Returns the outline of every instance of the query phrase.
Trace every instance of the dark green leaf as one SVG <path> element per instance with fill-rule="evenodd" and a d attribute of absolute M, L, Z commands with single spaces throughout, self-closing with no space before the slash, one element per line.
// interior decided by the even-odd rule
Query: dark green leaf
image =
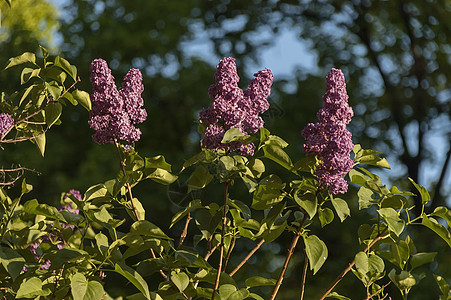
<path fill-rule="evenodd" d="M 136 222 L 132 224 L 130 231 L 130 233 L 140 235 L 157 238 L 162 239 L 172 239 L 166 235 L 160 228 L 150 222 L 146 220 L 142 220 Z"/>
<path fill-rule="evenodd" d="M 193 172 L 188 180 L 188 193 L 189 193 L 194 190 L 202 189 L 203 188 L 210 183 L 214 176 L 209 172 L 207 168 L 202 165 L 199 165 Z"/>
<path fill-rule="evenodd" d="M 421 253 L 417 253 L 412 256 L 410 262 L 410 264 L 412 268 L 412 270 L 422 265 L 433 262 L 437 253 L 438 252 L 431 252 L 427 253 L 423 252 Z"/>
<path fill-rule="evenodd" d="M 329 294 L 325 297 L 328 298 L 332 298 L 342 300 L 351 300 L 350 298 L 343 296 L 335 292 L 333 292 Z"/>
<path fill-rule="evenodd" d="M 188 206 L 183 210 L 175 214 L 172 219 L 171 223 L 170 228 L 176 223 L 180 220 L 190 212 L 201 207 L 202 207 L 201 200 L 197 199 L 192 201 L 191 201 Z"/>
<path fill-rule="evenodd" d="M 114 271 L 122 275 L 137 288 L 146 298 L 147 299 L 151 299 L 147 283 L 138 272 L 129 267 L 124 264 L 115 264 L 115 269 Z"/>
<path fill-rule="evenodd" d="M 48 126 L 49 127 L 50 127 L 57 122 L 62 112 L 62 106 L 60 103 L 56 103 L 52 102 L 45 108 L 45 121 Z"/>
<path fill-rule="evenodd" d="M 430 195 L 426 188 L 414 182 L 413 179 L 409 178 L 409 179 L 411 182 L 416 188 L 420 193 L 422 200 L 422 204 L 424 205 L 430 201 L 431 199 Z"/>
<path fill-rule="evenodd" d="M 246 287 L 249 288 L 260 286 L 272 286 L 276 284 L 276 280 L 274 279 L 265 278 L 260 276 L 252 276 L 254 277 L 247 278 L 245 281 Z"/>
<path fill-rule="evenodd" d="M 9 248 L 4 247 L 0 247 L 0 261 L 3 266 L 10 275 L 14 281 L 15 281 L 21 272 L 25 262 L 25 259 L 19 254 L 14 250 Z"/>
<path fill-rule="evenodd" d="M 400 275 L 395 273 L 397 272 L 393 269 L 389 272 L 389 277 L 391 281 L 395 283 L 399 290 L 404 292 L 406 289 L 410 289 L 412 287 L 416 284 L 416 281 L 414 277 L 409 272 L 405 271 L 401 271 Z"/>
<path fill-rule="evenodd" d="M 146 179 L 150 179 L 161 184 L 166 185 L 170 184 L 177 180 L 178 176 L 172 174 L 166 170 L 161 168 L 157 168 L 155 169 L 145 169 L 145 173 Z"/>
<path fill-rule="evenodd" d="M 447 243 L 450 248 L 451 246 L 451 234 L 449 230 L 444 226 L 440 224 L 433 218 L 429 217 L 428 218 L 426 214 L 423 214 L 422 223 L 425 226 L 432 230 L 437 234 Z"/>
<path fill-rule="evenodd" d="M 158 168 L 171 172 L 171 165 L 165 161 L 165 160 L 164 156 L 160 155 L 157 156 L 149 158 L 147 156 L 145 159 L 145 166 L 146 170 L 148 167 L 149 169 L 154 168 Z"/>

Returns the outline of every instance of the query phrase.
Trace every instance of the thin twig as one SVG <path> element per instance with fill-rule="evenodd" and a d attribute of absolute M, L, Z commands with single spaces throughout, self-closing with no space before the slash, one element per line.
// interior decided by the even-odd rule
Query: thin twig
<path fill-rule="evenodd" d="M 205 261 L 209 261 L 208 260 L 210 257 L 218 247 L 219 247 L 220 243 L 218 243 L 206 253 L 205 258 L 204 256 Z"/>
<path fill-rule="evenodd" d="M 304 264 L 302 276 L 301 281 L 300 299 L 301 300 L 303 300 L 305 291 L 305 285 L 307 273 L 308 261 L 308 259 L 306 251 L 304 249 Z"/>
<path fill-rule="evenodd" d="M 390 285 L 391 281 L 388 282 L 388 283 L 384 285 L 377 291 L 366 298 L 365 299 L 365 300 L 369 300 L 373 297 L 377 295 L 381 292 L 389 285 Z"/>
<path fill-rule="evenodd" d="M 241 262 L 229 275 L 232 277 L 246 262 L 250 259 L 253 255 L 261 246 L 264 242 L 263 238 L 250 252 Z"/>
<path fill-rule="evenodd" d="M 321 300 L 325 299 L 328 294 L 332 292 L 332 291 L 335 287 L 353 267 L 355 263 L 354 259 L 342 272 L 335 280 L 330 286 L 325 293 L 321 296 L 320 300 Z M 384 234 L 387 229 L 387 227 L 379 234 L 378 234 L 376 238 L 365 248 L 364 253 L 368 252 L 370 248 L 380 240 L 384 238 L 382 235 Z"/>
<path fill-rule="evenodd" d="M 220 277 L 222 270 L 223 266 L 224 246 L 225 227 L 226 225 L 227 204 L 228 194 L 228 190 L 229 182 L 226 181 L 224 184 L 224 204 L 222 220 L 221 240 L 220 247 L 220 254 L 219 261 L 218 270 L 212 295 L 210 300 L 214 300 L 216 292 L 219 286 Z"/>
<path fill-rule="evenodd" d="M 286 257 L 284 264 L 282 268 L 281 273 L 277 281 L 274 289 L 272 294 L 271 295 L 270 300 L 274 300 L 276 296 L 281 285 L 290 260 L 294 252 L 294 250 L 296 246 L 300 236 L 300 233 L 304 224 L 304 223 L 307 218 L 308 214 L 304 214 L 303 220 L 302 220 L 300 225 L 299 226 L 296 231 L 295 236 L 294 236 Z"/>
<path fill-rule="evenodd" d="M 190 215 L 190 213 L 188 213 L 186 221 L 185 226 L 181 234 L 178 246 L 179 249 L 181 247 L 187 235 L 189 223 L 192 218 Z"/>
<path fill-rule="evenodd" d="M 225 260 L 223 268 L 224 272 L 226 270 L 229 259 L 232 251 L 235 245 L 236 239 L 236 238 L 233 234 L 229 248 L 225 257 Z"/>

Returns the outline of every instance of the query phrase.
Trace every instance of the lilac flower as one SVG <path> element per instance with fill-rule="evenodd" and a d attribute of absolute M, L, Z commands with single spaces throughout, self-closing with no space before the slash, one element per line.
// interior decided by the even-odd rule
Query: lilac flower
<path fill-rule="evenodd" d="M 93 92 L 91 96 L 91 100 L 94 105 L 90 113 L 90 118 L 89 123 L 90 127 L 96 131 L 92 137 L 95 142 L 100 144 L 107 143 L 112 143 L 116 140 L 123 140 L 132 143 L 138 141 L 142 132 L 133 125 L 141 123 L 147 118 L 147 111 L 142 107 L 144 103 L 141 95 L 144 89 L 142 82 L 142 73 L 137 69 L 133 69 L 129 70 L 125 77 L 120 89 L 118 90 L 114 82 L 114 78 L 106 62 L 101 59 L 95 59 L 91 64 L 91 81 L 93 88 Z"/>
<path fill-rule="evenodd" d="M 262 70 L 254 74 L 255 78 L 249 83 L 248 89 L 244 91 L 238 87 L 239 77 L 237 73 L 235 59 L 231 57 L 227 57 L 222 59 L 218 65 L 214 76 L 215 80 L 215 84 L 211 85 L 208 92 L 213 101 L 210 107 L 203 110 L 199 113 L 200 120 L 203 124 L 207 125 L 202 142 L 202 147 L 207 149 L 218 150 L 236 151 L 244 155 L 253 155 L 255 148 L 254 144 L 243 145 L 243 144 L 236 142 L 225 144 L 220 143 L 225 133 L 228 129 L 237 128 L 245 135 L 256 133 L 264 125 L 264 121 L 259 115 L 266 111 L 269 107 L 269 103 L 266 99 L 269 95 L 273 79 L 273 75 L 269 69 Z"/>
<path fill-rule="evenodd" d="M 326 92 L 323 97 L 323 108 L 320 109 L 317 115 L 319 122 L 314 124 L 310 123 L 303 129 L 301 134 L 305 138 L 306 142 L 303 147 L 304 151 L 307 155 L 311 154 L 316 155 L 321 162 L 315 171 L 321 185 L 329 187 L 329 191 L 333 194 L 346 193 L 348 186 L 343 177 L 353 166 L 353 162 L 350 158 L 350 153 L 354 147 L 351 138 L 351 133 L 346 129 L 346 125 L 350 122 L 353 115 L 353 110 L 348 104 L 348 96 L 346 90 L 345 78 L 341 70 L 333 68 L 326 77 Z"/>
<path fill-rule="evenodd" d="M 10 115 L 6 113 L 1 113 L 0 116 L 0 138 L 2 138 L 10 129 L 14 124 L 14 120 L 11 115 Z"/>
<path fill-rule="evenodd" d="M 64 240 L 59 236 L 52 233 L 49 233 L 41 238 L 41 239 L 34 242 L 29 245 L 29 249 L 35 259 L 35 260 L 39 261 L 40 257 L 37 252 L 37 250 L 42 242 L 49 242 L 56 245 L 59 250 L 63 249 L 66 244 Z M 61 206 L 58 210 L 59 211 L 67 210 L 75 214 L 79 214 L 79 209 L 73 207 L 73 203 L 69 203 Z M 64 199 L 68 198 L 67 194 L 71 194 L 77 199 L 81 201 L 82 197 L 80 191 L 72 189 L 62 198 Z M 43 264 L 40 266 L 40 270 L 46 270 L 50 268 L 51 264 L 51 260 L 45 260 Z M 60 223 L 62 228 L 70 228 L 74 231 L 74 225 L 70 225 L 65 223 Z M 21 272 L 26 272 L 27 268 L 24 266 Z M 53 223 L 50 224 L 53 226 Z"/>

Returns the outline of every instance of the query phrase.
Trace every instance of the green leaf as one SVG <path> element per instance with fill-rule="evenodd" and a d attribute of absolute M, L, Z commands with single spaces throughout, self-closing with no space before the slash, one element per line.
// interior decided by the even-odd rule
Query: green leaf
<path fill-rule="evenodd" d="M 102 233 L 100 232 L 96 234 L 95 238 L 97 246 L 101 254 L 102 253 L 104 256 L 109 248 L 108 237 Z"/>
<path fill-rule="evenodd" d="M 391 281 L 395 283 L 395 284 L 398 288 L 404 294 L 404 290 L 408 290 L 416 284 L 416 281 L 414 277 L 409 272 L 405 271 L 401 271 L 400 274 L 396 274 L 396 270 L 392 269 L 389 274 L 389 277 Z"/>
<path fill-rule="evenodd" d="M 343 222 L 349 215 L 350 217 L 350 210 L 348 205 L 346 201 L 340 198 L 332 198 L 331 201 L 334 208 L 341 222 Z"/>
<path fill-rule="evenodd" d="M 440 224 L 433 218 L 429 217 L 425 214 L 423 214 L 422 223 L 423 225 L 427 227 L 433 231 L 438 235 L 447 243 L 450 248 L 451 246 L 451 234 L 449 230 L 444 226 Z"/>
<path fill-rule="evenodd" d="M 44 59 L 47 59 L 49 57 L 49 53 L 47 49 L 40 45 L 39 46 L 39 47 Z M 11 0 L 7 0 L 9 1 Z"/>
<path fill-rule="evenodd" d="M 222 140 L 221 143 L 226 144 L 226 143 L 235 142 L 240 142 L 243 144 L 248 144 L 254 141 L 255 139 L 254 137 L 250 136 L 246 136 L 237 128 L 230 128 L 230 129 L 226 131 Z"/>
<path fill-rule="evenodd" d="M 411 182 L 416 188 L 420 193 L 422 200 L 422 204 L 424 205 L 428 203 L 431 199 L 430 195 L 426 188 L 414 182 L 413 179 L 409 178 L 408 178 Z"/>
<path fill-rule="evenodd" d="M 371 190 L 363 186 L 359 188 L 358 194 L 359 210 L 361 210 L 367 208 L 376 203 L 378 203 L 372 198 L 373 192 Z"/>
<path fill-rule="evenodd" d="M 175 214 L 172 219 L 171 224 L 169 228 L 170 228 L 176 223 L 189 213 L 194 210 L 202 207 L 201 200 L 197 199 L 192 201 L 191 201 L 185 209 Z"/>
<path fill-rule="evenodd" d="M 182 273 L 173 274 L 171 275 L 171 279 L 172 281 L 180 292 L 183 292 L 188 286 L 190 281 L 188 276 L 186 273 L 180 272 Z"/>
<path fill-rule="evenodd" d="M 108 223 L 109 220 L 113 219 L 111 215 L 105 207 L 102 207 L 100 211 L 94 212 L 93 215 L 97 221 L 101 222 L 102 223 Z"/>
<path fill-rule="evenodd" d="M 21 185 L 21 192 L 22 194 L 26 194 L 32 191 L 33 190 L 33 186 L 31 184 L 27 184 L 26 181 L 26 179 L 24 178 Z"/>
<path fill-rule="evenodd" d="M 193 172 L 188 180 L 188 193 L 192 192 L 190 191 L 201 189 L 208 185 L 214 177 L 208 170 L 207 168 L 202 165 L 199 165 Z"/>
<path fill-rule="evenodd" d="M 250 294 L 248 290 L 246 289 L 241 289 L 239 290 L 234 292 L 226 299 L 229 300 L 242 300 L 248 298 L 249 294 Z"/>
<path fill-rule="evenodd" d="M 21 83 L 22 85 L 29 81 L 31 78 L 35 77 L 39 77 L 39 74 L 41 70 L 40 68 L 29 68 L 27 67 L 23 69 L 21 73 Z"/>
<path fill-rule="evenodd" d="M 281 138 L 275 135 L 269 135 L 266 140 L 265 143 L 267 145 L 273 145 L 277 146 L 281 148 L 286 148 L 288 145 L 288 143 Z"/>
<path fill-rule="evenodd" d="M 325 243 L 321 240 L 315 235 L 311 235 L 307 237 L 303 237 L 305 245 L 305 249 L 307 256 L 309 260 L 310 270 L 313 270 L 313 274 L 316 274 L 318 270 L 322 267 L 328 256 L 328 251 Z"/>
<path fill-rule="evenodd" d="M 67 60 L 59 56 L 58 55 L 55 59 L 54 65 L 60 67 L 70 75 L 74 81 L 76 81 L 77 73 L 77 68 L 69 63 Z"/>
<path fill-rule="evenodd" d="M 440 297 L 440 299 L 438 300 L 448 300 L 450 295 L 451 289 L 447 282 L 446 281 L 444 277 L 434 274 L 433 274 L 436 281 L 439 287 L 441 292 L 444 297 Z"/>
<path fill-rule="evenodd" d="M 329 294 L 325 297 L 328 298 L 333 298 L 341 300 L 351 300 L 350 298 L 343 296 L 335 292 L 333 292 Z"/>
<path fill-rule="evenodd" d="M 58 120 L 62 113 L 62 105 L 59 103 L 55 103 L 51 102 L 45 109 L 45 121 L 49 128 L 58 121 Z"/>
<path fill-rule="evenodd" d="M 75 300 L 83 300 L 87 290 L 88 286 L 88 281 L 83 274 L 79 273 L 77 273 L 72 277 L 71 282 L 71 292 L 74 299 Z"/>
<path fill-rule="evenodd" d="M 35 135 L 33 140 L 31 140 L 35 143 L 39 150 L 42 156 L 44 157 L 46 142 L 46 137 L 44 132 L 40 133 L 37 133 L 39 134 Z"/>
<path fill-rule="evenodd" d="M 376 166 L 382 167 L 388 169 L 390 169 L 390 166 L 388 162 L 385 158 L 381 158 L 373 154 L 369 154 L 369 155 L 362 156 L 358 161 L 360 163 Z"/>
<path fill-rule="evenodd" d="M 18 65 L 23 64 L 28 62 L 33 64 L 36 65 L 36 57 L 34 53 L 28 52 L 23 53 L 23 54 L 9 59 L 7 64 L 5 68 L 4 67 L 5 70 L 11 67 Z"/>
<path fill-rule="evenodd" d="M 222 300 L 223 299 L 228 299 L 229 296 L 234 293 L 237 289 L 234 285 L 230 284 L 223 284 L 219 286 L 219 294 Z"/>
<path fill-rule="evenodd" d="M 290 158 L 286 152 L 279 146 L 270 144 L 271 145 L 264 145 L 263 147 L 264 153 L 264 157 L 268 158 L 272 160 L 280 165 L 286 169 L 292 171 L 294 166 Z"/>
<path fill-rule="evenodd" d="M 431 215 L 434 216 L 436 216 L 444 219 L 447 223 L 449 228 L 451 228 L 451 210 L 448 210 L 448 208 L 441 206 L 439 207 L 437 207 Z"/>
<path fill-rule="evenodd" d="M 86 109 L 89 111 L 91 110 L 92 106 L 89 94 L 87 92 L 76 89 L 76 90 L 71 93 L 74 99 L 79 103 Z"/>
<path fill-rule="evenodd" d="M 276 280 L 274 279 L 266 278 L 259 276 L 252 276 L 254 277 L 247 278 L 245 281 L 246 287 L 249 288 L 260 286 L 272 286 L 276 284 Z"/>
<path fill-rule="evenodd" d="M 385 268 L 384 261 L 377 255 L 372 254 L 368 255 L 367 253 L 361 251 L 361 252 L 357 253 L 355 257 L 355 264 L 357 271 L 361 274 L 366 278 L 370 278 L 377 276 L 383 272 Z"/>
<path fill-rule="evenodd" d="M 332 222 L 334 218 L 334 214 L 332 210 L 328 208 L 320 208 L 318 211 L 318 213 L 321 225 L 323 227 Z"/>
<path fill-rule="evenodd" d="M 311 220 L 315 215 L 317 211 L 318 202 L 316 197 L 314 193 L 308 192 L 304 192 L 300 190 L 299 190 L 294 193 L 294 198 L 297 204 L 306 211 L 309 216 Z M 299 194 L 302 193 L 302 195 Z"/>
<path fill-rule="evenodd" d="M 276 204 L 280 202 L 284 199 L 284 194 L 282 190 L 285 186 L 285 185 L 278 176 L 271 174 L 261 180 L 256 190 L 253 195 L 252 208 L 257 209 L 265 209 L 273 207 Z"/>
<path fill-rule="evenodd" d="M 129 267 L 124 264 L 118 265 L 120 264 L 115 264 L 115 269 L 114 271 L 122 275 L 137 288 L 146 298 L 150 300 L 151 299 L 147 283 L 138 272 Z"/>
<path fill-rule="evenodd" d="M 160 239 L 172 239 L 166 235 L 160 228 L 150 222 L 146 220 L 142 220 L 136 222 L 132 224 L 130 231 L 130 233 L 140 235 L 157 238 Z"/>
<path fill-rule="evenodd" d="M 438 252 L 431 252 L 427 253 L 423 252 L 421 253 L 417 253 L 412 256 L 410 262 L 410 264 L 412 268 L 412 270 L 422 265 L 433 262 L 437 253 Z"/>
<path fill-rule="evenodd" d="M 50 94 L 53 100 L 55 101 L 59 100 L 62 90 L 60 86 L 52 85 L 54 84 L 49 84 L 46 82 L 45 81 L 45 86 L 47 90 Z"/>
<path fill-rule="evenodd" d="M 145 168 L 148 169 L 154 168 L 158 168 L 171 172 L 171 165 L 165 161 L 165 159 L 163 155 L 159 155 L 157 156 L 149 158 L 147 156 L 145 159 Z"/>
<path fill-rule="evenodd" d="M 174 182 L 178 179 L 178 176 L 172 174 L 168 171 L 164 169 L 160 168 L 152 169 L 148 169 L 146 168 L 144 172 L 146 177 L 144 178 L 149 179 L 150 179 L 161 184 L 166 185 L 170 184 Z"/>
<path fill-rule="evenodd" d="M 245 204 L 242 202 L 238 200 L 227 199 L 227 203 L 228 205 L 237 209 L 243 214 L 243 218 L 247 221 L 251 218 L 251 211 L 249 207 Z"/>
<path fill-rule="evenodd" d="M 405 223 L 404 220 L 400 219 L 397 212 L 392 208 L 382 208 L 378 210 L 378 212 L 385 221 L 387 223 L 389 230 L 393 232 L 398 236 L 403 232 Z"/>
<path fill-rule="evenodd" d="M 25 259 L 19 254 L 14 250 L 9 248 L 4 247 L 0 247 L 0 261 L 3 266 L 6 270 L 11 276 L 14 281 L 15 281 L 20 274 L 24 265 L 25 261 Z"/>
<path fill-rule="evenodd" d="M 89 254 L 85 251 L 77 248 L 72 248 L 68 247 L 57 251 L 48 255 L 48 259 L 52 262 L 52 267 L 58 268 L 65 264 L 71 263 L 71 262 L 75 263 L 81 260 L 85 260 L 89 258 Z"/>
<path fill-rule="evenodd" d="M 34 298 L 40 296 L 46 296 L 50 294 L 51 293 L 49 289 L 43 289 L 42 286 L 42 281 L 37 277 L 30 277 L 32 278 L 27 278 L 21 283 L 18 291 L 17 292 L 16 297 L 17 299 L 24 298 Z"/>

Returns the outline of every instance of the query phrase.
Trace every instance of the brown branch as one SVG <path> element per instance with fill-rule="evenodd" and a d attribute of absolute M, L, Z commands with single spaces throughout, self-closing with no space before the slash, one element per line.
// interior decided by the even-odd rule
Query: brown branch
<path fill-rule="evenodd" d="M 253 255 L 261 246 L 264 242 L 263 238 L 250 252 L 241 262 L 229 275 L 232 277 L 246 262 L 250 259 Z"/>
<path fill-rule="evenodd" d="M 303 300 L 304 299 L 305 287 L 307 272 L 308 263 L 308 259 L 305 249 L 304 252 L 304 264 L 302 276 L 301 281 L 300 299 L 301 300 Z"/>
<path fill-rule="evenodd" d="M 274 289 L 272 294 L 270 298 L 270 300 L 274 300 L 276 296 L 281 285 L 290 260 L 294 252 L 294 250 L 296 246 L 300 236 L 300 233 L 306 220 L 309 214 L 305 213 L 304 212 L 304 216 L 299 226 L 296 231 L 295 236 L 294 236 L 286 257 L 284 264 L 282 268 L 281 273 L 277 281 Z"/>
<path fill-rule="evenodd" d="M 321 297 L 320 300 L 322 300 L 326 298 L 326 296 L 330 294 L 335 287 L 353 267 L 355 263 L 355 258 L 342 272 L 334 281 L 327 290 Z M 387 227 L 379 234 L 378 234 L 376 238 L 366 247 L 364 251 L 365 253 L 375 244 L 383 238 L 382 234 L 383 235 L 387 229 Z"/>
<path fill-rule="evenodd" d="M 235 245 L 236 239 L 236 238 L 233 234 L 229 248 L 226 255 L 224 264 L 223 269 L 225 271 L 229 260 L 231 255 L 231 253 Z"/>
<path fill-rule="evenodd" d="M 369 300 L 373 297 L 377 295 L 381 292 L 389 285 L 390 285 L 391 281 L 388 282 L 388 283 L 384 285 L 377 291 L 366 298 L 365 300 Z"/>
<path fill-rule="evenodd" d="M 451 155 L 451 143 L 450 143 L 448 152 L 447 152 L 444 164 L 443 165 L 440 176 L 435 187 L 430 209 L 433 210 L 440 205 L 441 200 L 440 197 L 441 196 L 440 191 L 444 181 L 450 161 Z"/>
<path fill-rule="evenodd" d="M 190 215 L 190 213 L 188 213 L 186 221 L 185 226 L 181 234 L 178 246 L 177 248 L 180 248 L 182 245 L 187 235 L 189 223 L 192 218 Z"/>
<path fill-rule="evenodd" d="M 220 254 L 219 261 L 218 270 L 214 286 L 213 291 L 211 298 L 211 300 L 214 300 L 216 292 L 219 286 L 220 276 L 223 267 L 224 245 L 225 228 L 226 224 L 227 204 L 228 194 L 228 190 L 229 182 L 226 181 L 224 184 L 224 204 L 222 220 L 221 238 L 220 249 Z"/>

